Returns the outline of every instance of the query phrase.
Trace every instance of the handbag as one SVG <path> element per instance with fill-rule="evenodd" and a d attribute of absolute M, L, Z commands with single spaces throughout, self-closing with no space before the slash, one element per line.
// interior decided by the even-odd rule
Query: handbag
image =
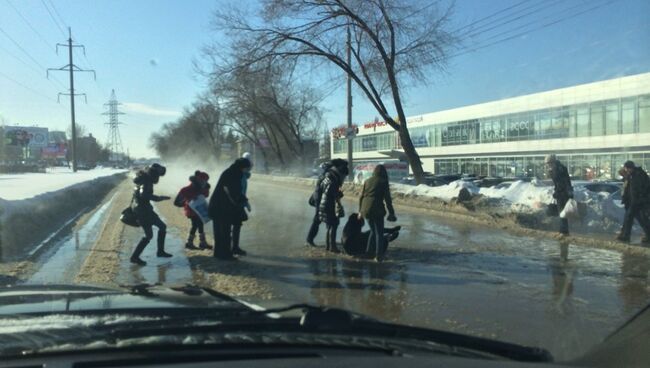
<path fill-rule="evenodd" d="M 121 212 L 120 221 L 126 225 L 134 227 L 140 227 L 136 212 L 134 211 L 132 207 L 135 197 L 135 192 L 134 195 L 128 207 L 126 208 Z"/>
<path fill-rule="evenodd" d="M 546 214 L 549 217 L 555 217 L 559 216 L 559 210 L 556 202 L 554 202 L 547 205 Z"/>

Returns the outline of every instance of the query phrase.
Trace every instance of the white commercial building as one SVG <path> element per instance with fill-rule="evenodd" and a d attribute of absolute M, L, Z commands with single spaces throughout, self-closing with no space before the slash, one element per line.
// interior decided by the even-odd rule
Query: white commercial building
<path fill-rule="evenodd" d="M 447 110 L 407 118 L 410 134 L 420 156 L 425 170 L 438 174 L 470 174 L 507 177 L 522 176 L 543 176 L 543 156 L 554 152 L 567 166 L 572 177 L 583 179 L 608 179 L 616 177 L 617 170 L 628 158 L 645 167 L 650 167 L 650 73 L 640 74 Z M 353 140 L 355 162 L 389 161 L 404 157 L 397 133 L 383 122 L 376 121 L 359 126 L 359 133 Z M 346 158 L 347 144 L 346 139 L 332 139 L 332 158 Z"/>

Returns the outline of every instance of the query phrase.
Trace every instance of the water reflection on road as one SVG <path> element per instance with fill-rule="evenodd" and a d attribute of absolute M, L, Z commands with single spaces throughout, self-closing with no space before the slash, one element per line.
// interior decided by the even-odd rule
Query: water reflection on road
<path fill-rule="evenodd" d="M 423 212 L 398 208 L 399 223 L 404 230 L 388 250 L 389 261 L 382 264 L 327 254 L 321 249 L 313 250 L 302 246 L 314 210 L 305 204 L 309 191 L 292 190 L 288 192 L 278 185 L 252 182 L 251 195 L 255 211 L 243 228 L 242 244 L 252 254 L 241 262 L 258 277 L 273 285 L 274 303 L 307 302 L 344 307 L 390 321 L 456 331 L 549 348 L 558 357 L 574 356 L 588 349 L 650 301 L 649 274 L 650 260 L 646 257 L 609 250 L 589 248 L 555 240 L 512 235 L 501 230 L 436 218 Z M 344 203 L 348 213 L 352 213 L 358 204 L 346 198 Z"/>

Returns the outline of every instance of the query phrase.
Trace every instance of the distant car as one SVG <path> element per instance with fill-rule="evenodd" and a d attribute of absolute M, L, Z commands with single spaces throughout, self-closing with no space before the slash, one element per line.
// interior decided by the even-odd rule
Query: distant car
<path fill-rule="evenodd" d="M 591 192 L 598 193 L 605 192 L 611 194 L 620 191 L 622 188 L 622 183 L 602 182 L 591 182 L 593 183 L 582 184 L 576 185 L 574 189 L 577 188 L 583 188 Z"/>
<path fill-rule="evenodd" d="M 484 177 L 473 181 L 474 184 L 479 187 L 492 187 L 501 183 L 505 181 L 505 179 L 501 177 Z"/>
<path fill-rule="evenodd" d="M 502 182 L 496 185 L 492 186 L 493 189 L 508 189 L 514 182 L 515 181 L 511 181 L 507 182 Z"/>

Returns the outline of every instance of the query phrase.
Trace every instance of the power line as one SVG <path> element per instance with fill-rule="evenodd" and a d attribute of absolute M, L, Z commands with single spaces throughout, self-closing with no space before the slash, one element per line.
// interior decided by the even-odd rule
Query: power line
<path fill-rule="evenodd" d="M 514 18 L 506 19 L 506 21 L 502 22 L 490 27 L 486 28 L 485 27 L 495 23 L 496 20 L 488 23 L 468 33 L 463 34 L 464 37 L 470 38 L 482 33 L 484 33 L 503 26 L 524 18 L 537 13 L 542 12 L 554 6 L 559 3 L 563 3 L 563 0 L 556 0 L 547 4 L 541 3 L 535 4 L 531 7 L 525 8 L 524 11 L 533 8 L 533 10 L 523 14 L 518 15 Z M 503 19 L 508 17 L 502 17 L 497 20 Z M 516 13 L 510 15 L 515 15 L 519 13 L 519 11 Z M 542 7 L 537 7 L 542 4 Z"/>
<path fill-rule="evenodd" d="M 16 41 L 1 27 L 0 28 L 0 33 L 4 34 L 14 45 L 18 48 L 33 62 L 42 69 L 45 70 L 46 68 L 44 67 L 33 57 Z"/>
<path fill-rule="evenodd" d="M 48 2 L 61 22 L 61 25 L 62 23 L 65 27 L 67 25 L 67 21 L 66 23 L 64 19 L 63 19 L 58 11 L 58 10 L 54 4 L 51 0 L 48 0 Z"/>
<path fill-rule="evenodd" d="M 12 57 L 18 61 L 26 67 L 39 74 L 40 75 L 42 75 L 42 73 L 39 69 L 32 65 L 28 63 L 2 46 L 3 45 L 0 45 L 0 49 L 1 49 L 8 55 Z"/>
<path fill-rule="evenodd" d="M 5 0 L 18 15 L 23 21 L 39 38 L 48 48 L 52 47 L 50 43 L 41 35 L 41 33 L 36 30 L 32 25 L 22 14 L 14 5 L 10 0 Z"/>
<path fill-rule="evenodd" d="M 493 17 L 502 13 L 504 13 L 518 6 L 527 2 L 532 1 L 530 0 L 524 0 L 517 3 L 515 4 L 500 10 L 489 15 L 479 19 L 471 23 L 454 30 L 453 34 L 454 33 L 458 32 L 464 29 L 470 28 L 475 25 L 482 22 L 483 21 Z"/>
<path fill-rule="evenodd" d="M 44 0 L 41 0 L 41 2 L 46 9 L 52 20 L 59 30 L 65 39 L 66 35 L 61 26 L 54 16 L 52 12 L 47 5 Z"/>
<path fill-rule="evenodd" d="M 560 9 L 560 11 L 555 13 L 549 14 L 531 23 L 526 23 L 502 32 L 498 33 L 487 38 L 480 40 L 483 42 L 491 40 L 507 34 L 520 29 L 528 27 L 543 20 L 553 17 L 562 13 L 570 12 L 583 6 L 583 4 L 579 4 L 568 8 Z"/>
<path fill-rule="evenodd" d="M 605 3 L 601 3 L 600 5 L 594 6 L 583 11 L 566 16 L 553 21 L 543 24 L 538 27 L 518 33 L 496 41 L 486 44 L 481 45 L 477 47 L 449 56 L 450 59 L 473 52 L 493 46 L 513 39 L 532 32 L 546 28 L 571 18 L 574 18 L 578 16 L 597 9 L 614 3 L 619 0 L 613 0 Z"/>
<path fill-rule="evenodd" d="M 46 68 L 40 64 L 37 60 L 14 39 L 1 27 L 0 28 L 0 33 L 4 34 L 5 38 L 6 37 L 18 48 L 35 64 L 42 70 L 46 70 Z M 55 81 L 61 86 L 63 86 L 61 82 L 58 79 L 54 78 Z M 12 55 L 13 57 L 18 59 L 16 56 Z"/>
<path fill-rule="evenodd" d="M 55 103 L 60 106 L 57 101 L 46 95 L 14 79 L 0 71 L 0 76 L 1 76 L 14 83 L 33 93 L 42 97 L 46 99 L 51 102 Z"/>

